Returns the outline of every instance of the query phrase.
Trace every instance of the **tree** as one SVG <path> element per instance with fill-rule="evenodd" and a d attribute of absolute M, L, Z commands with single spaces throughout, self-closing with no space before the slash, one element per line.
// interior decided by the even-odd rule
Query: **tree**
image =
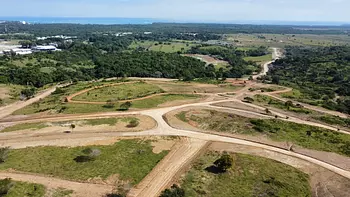
<path fill-rule="evenodd" d="M 119 110 L 121 111 L 125 111 L 129 110 L 129 109 L 132 105 L 132 103 L 128 101 L 120 105 Z"/>
<path fill-rule="evenodd" d="M 289 100 L 285 102 L 285 106 L 289 109 L 289 108 L 294 106 L 293 102 Z"/>
<path fill-rule="evenodd" d="M 269 109 L 267 107 L 265 110 L 266 114 L 270 114 L 271 113 Z"/>
<path fill-rule="evenodd" d="M 113 101 L 112 100 L 108 100 L 104 106 L 102 107 L 109 108 L 110 109 L 115 107 L 115 105 Z"/>
<path fill-rule="evenodd" d="M 164 190 L 161 194 L 160 197 L 185 197 L 185 193 L 184 189 L 181 188 L 177 185 L 175 184 L 169 189 Z"/>
<path fill-rule="evenodd" d="M 230 168 L 231 168 L 233 164 L 233 160 L 232 156 L 226 153 L 222 155 L 219 159 L 214 162 L 214 164 L 220 171 L 225 172 Z"/>
<path fill-rule="evenodd" d="M 35 88 L 27 88 L 21 91 L 21 95 L 22 95 L 28 99 L 29 98 L 33 97 L 35 93 Z"/>
<path fill-rule="evenodd" d="M 13 185 L 13 184 L 10 178 L 5 178 L 7 179 L 0 180 L 0 196 L 6 196 L 6 195 Z"/>

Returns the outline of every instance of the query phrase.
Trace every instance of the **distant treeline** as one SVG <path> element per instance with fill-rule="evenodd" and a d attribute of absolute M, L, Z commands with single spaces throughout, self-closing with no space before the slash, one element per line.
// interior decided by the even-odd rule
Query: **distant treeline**
<path fill-rule="evenodd" d="M 61 35 L 72 35 L 87 38 L 93 34 L 100 33 L 132 32 L 136 34 L 141 34 L 145 32 L 151 32 L 158 37 L 175 38 L 180 39 L 193 38 L 193 36 L 184 33 L 198 33 L 199 39 L 210 39 L 206 37 L 215 34 L 222 35 L 222 34 L 245 33 L 262 33 L 285 34 L 347 34 L 350 28 L 346 26 L 338 27 L 320 27 L 298 26 L 263 25 L 250 25 L 228 24 L 192 24 L 170 23 L 158 23 L 143 25 L 92 25 L 70 24 L 24 24 L 16 22 L 8 22 L 4 23 L 0 23 L 0 34 L 17 33 L 25 33 L 32 34 L 35 36 Z"/>

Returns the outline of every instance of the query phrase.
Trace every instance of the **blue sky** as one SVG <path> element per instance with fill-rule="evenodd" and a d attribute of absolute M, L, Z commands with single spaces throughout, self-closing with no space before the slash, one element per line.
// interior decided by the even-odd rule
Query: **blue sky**
<path fill-rule="evenodd" d="M 143 18 L 153 18 L 194 21 L 222 22 L 237 21 L 333 21 L 350 22 L 350 0 L 5 0 L 1 2 L 1 16 L 44 16 L 85 17 L 120 17 Z"/>

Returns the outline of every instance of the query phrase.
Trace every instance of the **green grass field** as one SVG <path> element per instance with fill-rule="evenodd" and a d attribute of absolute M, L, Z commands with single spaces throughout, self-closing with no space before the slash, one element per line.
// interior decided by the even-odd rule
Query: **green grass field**
<path fill-rule="evenodd" d="M 182 41 L 165 42 L 145 41 L 141 41 L 135 42 L 135 41 L 128 47 L 131 49 L 143 48 L 147 50 L 154 51 L 158 51 L 168 53 L 184 52 L 190 49 L 191 47 L 196 45 L 197 44 L 190 43 L 180 42 Z"/>
<path fill-rule="evenodd" d="M 191 120 L 198 123 L 197 127 L 209 131 L 214 131 L 226 133 L 235 133 L 253 135 L 260 135 L 265 136 L 275 141 L 284 142 L 290 142 L 305 148 L 336 153 L 348 156 L 350 156 L 350 135 L 348 135 L 317 127 L 289 122 L 276 119 L 251 119 L 232 114 L 209 110 L 201 110 L 201 112 L 191 113 L 191 111 L 186 113 L 186 115 L 182 114 L 178 114 L 177 117 L 181 120 Z M 207 122 L 209 118 L 211 122 Z"/>
<path fill-rule="evenodd" d="M 24 124 L 19 124 L 9 127 L 6 128 L 2 130 L 0 130 L 0 133 L 16 131 L 21 130 L 38 130 L 49 126 L 44 123 L 22 123 Z"/>
<path fill-rule="evenodd" d="M 272 60 L 272 54 L 267 54 L 269 55 L 254 57 L 244 57 L 244 60 L 249 61 L 251 61 L 259 63 L 263 63 L 268 62 Z"/>
<path fill-rule="evenodd" d="M 129 100 L 137 98 L 140 98 L 154 94 L 161 93 L 165 92 L 162 89 L 157 86 L 150 84 L 149 84 L 142 82 L 136 82 L 138 83 L 127 84 L 123 84 L 112 86 L 95 89 L 77 96 L 72 99 L 74 100 L 81 101 L 104 102 L 109 101 L 109 100 L 114 102 L 116 101 Z"/>
<path fill-rule="evenodd" d="M 0 196 L 3 197 L 44 197 L 45 195 L 45 188 L 43 185 L 30 183 L 14 181 L 10 180 L 8 181 L 4 179 L 0 181 Z M 3 189 L 6 188 L 8 189 Z"/>
<path fill-rule="evenodd" d="M 233 158 L 233 167 L 226 172 L 225 173 L 217 174 L 208 171 L 207 168 L 212 166 L 215 160 L 220 157 L 220 153 L 214 152 L 208 152 L 197 159 L 197 160 L 189 171 L 185 174 L 184 178 L 180 182 L 182 187 L 185 191 L 186 197 L 208 196 L 213 197 L 225 197 L 223 196 L 238 197 L 275 196 L 286 196 L 311 197 L 311 188 L 309 184 L 309 179 L 308 175 L 290 166 L 268 159 L 260 157 L 241 154 L 231 154 Z"/>
<path fill-rule="evenodd" d="M 120 180 L 134 184 L 138 184 L 169 151 L 163 151 L 158 154 L 153 153 L 151 143 L 150 141 L 130 140 L 122 140 L 113 145 L 105 146 L 95 146 L 68 148 L 58 147 L 40 147 L 12 150 L 11 150 L 6 161 L 0 164 L 0 170 L 13 169 L 24 172 L 39 173 L 70 180 L 85 181 L 91 178 L 99 177 L 105 179 L 112 175 L 117 174 Z M 92 160 L 84 162 L 78 162 L 74 160 L 79 156 L 88 156 L 92 149 L 101 154 L 95 154 Z"/>

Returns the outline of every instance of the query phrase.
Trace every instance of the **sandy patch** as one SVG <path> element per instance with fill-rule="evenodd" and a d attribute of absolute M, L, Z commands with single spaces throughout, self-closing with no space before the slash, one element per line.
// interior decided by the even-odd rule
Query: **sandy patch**
<path fill-rule="evenodd" d="M 153 152 L 157 154 L 161 153 L 162 151 L 171 150 L 171 148 L 175 145 L 176 141 L 174 140 L 160 139 L 162 140 L 153 141 L 152 144 L 153 148 Z"/>

